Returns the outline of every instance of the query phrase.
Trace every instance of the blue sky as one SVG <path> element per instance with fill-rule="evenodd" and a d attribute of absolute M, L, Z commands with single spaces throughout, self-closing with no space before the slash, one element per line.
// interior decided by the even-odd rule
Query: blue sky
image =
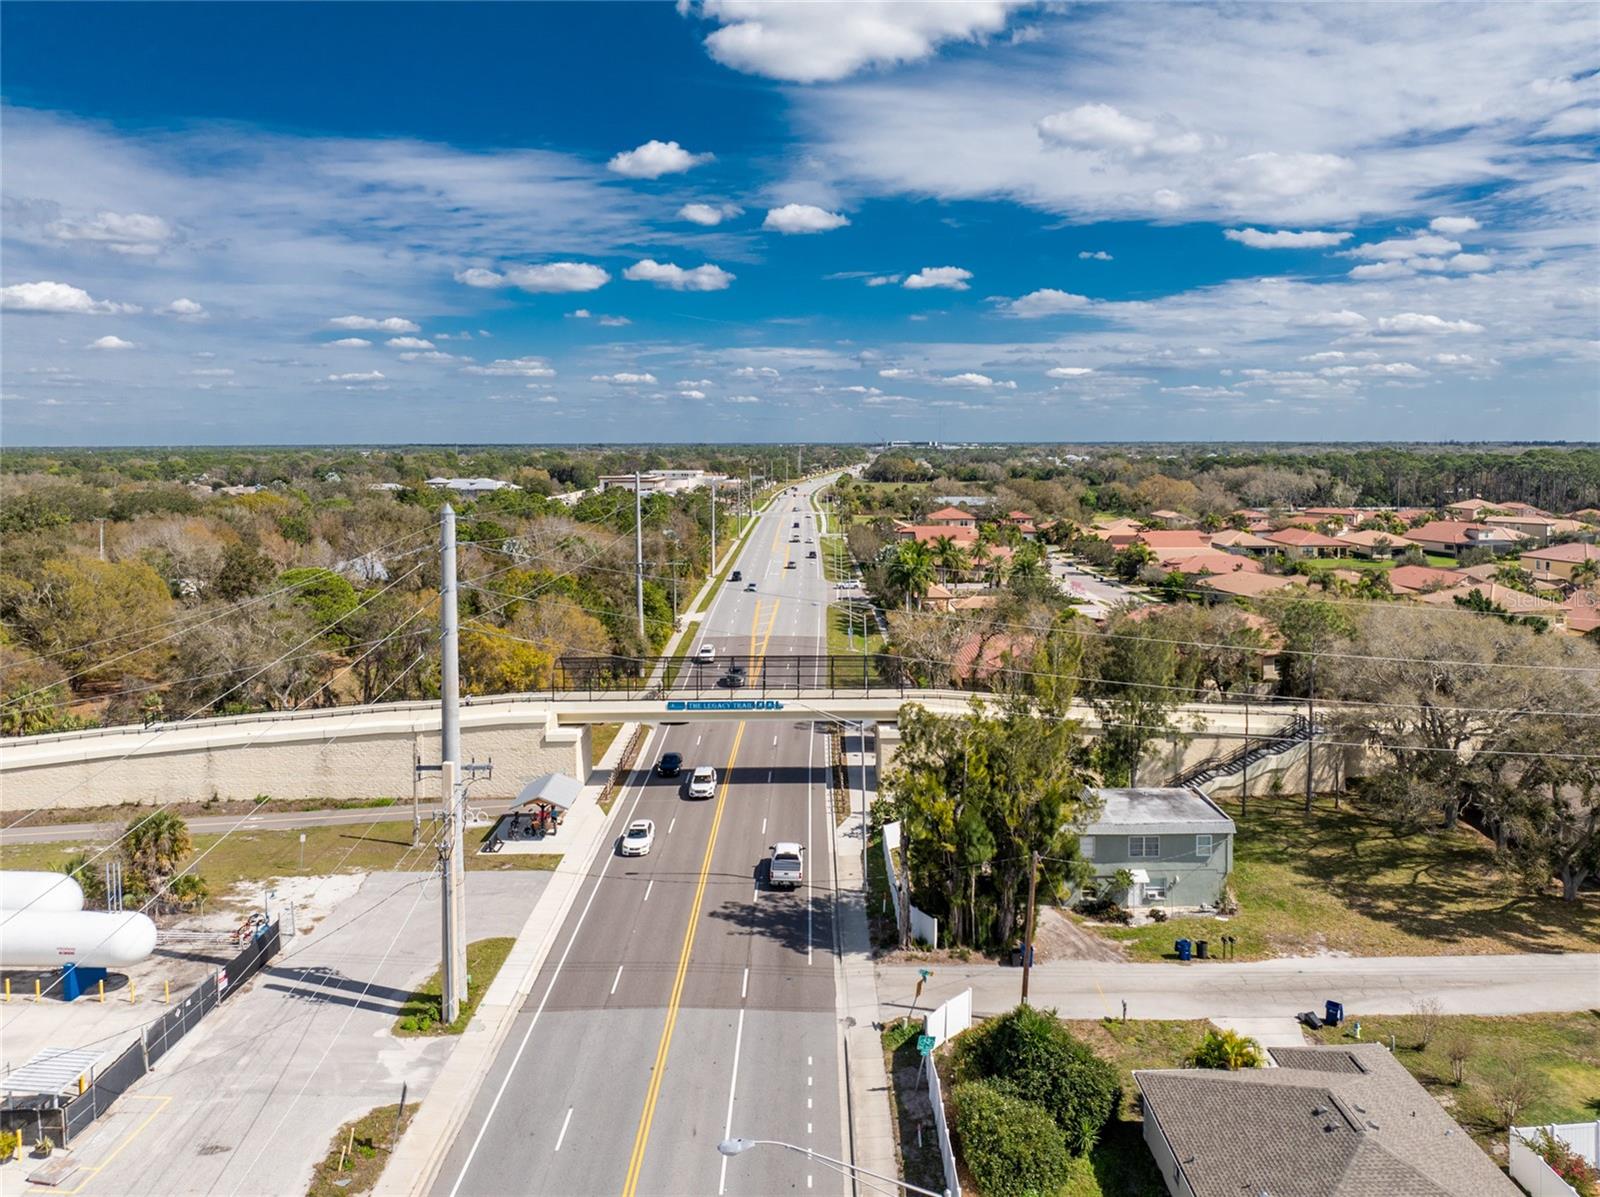
<path fill-rule="evenodd" d="M 3 433 L 8 443 L 954 439 L 1600 439 L 1599 19 L 1593 6 L 1073 5 L 707 0 L 681 4 L 6 4 L 3 23 Z"/>

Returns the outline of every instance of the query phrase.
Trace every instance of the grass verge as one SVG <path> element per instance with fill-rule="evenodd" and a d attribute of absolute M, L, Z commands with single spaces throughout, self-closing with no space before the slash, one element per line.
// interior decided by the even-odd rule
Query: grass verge
<path fill-rule="evenodd" d="M 421 846 L 412 847 L 410 820 L 283 830 L 241 830 L 230 835 L 194 834 L 194 856 L 204 855 L 197 870 L 215 896 L 238 884 L 291 876 L 399 870 L 430 871 L 437 862 L 432 846 L 437 824 L 424 821 Z M 0 845 L 0 867 L 8 869 L 55 869 L 79 851 L 96 849 L 106 842 L 98 839 Z M 554 870 L 561 859 L 559 854 L 480 854 L 477 850 L 491 828 L 467 829 L 465 866 L 470 870 Z"/>
<path fill-rule="evenodd" d="M 598 762 L 615 740 L 621 729 L 621 724 L 596 724 L 591 727 L 591 743 L 592 761 Z"/>
<path fill-rule="evenodd" d="M 440 973 L 437 969 L 407 1000 L 392 1029 L 394 1035 L 404 1037 L 460 1034 L 470 1022 L 483 996 L 498 974 L 515 942 L 514 937 L 497 937 L 472 942 L 467 945 L 468 994 L 458 1013 L 456 1020 L 448 1025 L 441 1023 L 441 988 Z"/>
<path fill-rule="evenodd" d="M 403 800 L 395 796 L 360 799 L 334 799 L 324 798 L 282 799 L 260 794 L 256 800 L 214 800 L 178 803 L 127 803 L 101 806 L 40 809 L 11 812 L 6 815 L 8 824 L 21 824 L 31 828 L 68 824 L 95 823 L 122 826 L 133 820 L 147 815 L 158 806 L 188 819 L 209 816 L 236 816 L 251 813 L 274 814 L 387 808 L 399 805 Z"/>
<path fill-rule="evenodd" d="M 1519 1088 L 1525 1101 L 1515 1120 L 1518 1125 L 1585 1122 L 1600 1118 L 1600 1009 L 1569 1013 L 1493 1017 L 1449 1016 L 1430 1018 L 1419 1015 L 1361 1017 L 1363 1040 L 1387 1043 L 1393 1034 L 1395 1056 L 1462 1126 L 1502 1164 L 1506 1163 L 1507 1123 L 1500 1101 Z M 1326 1028 L 1312 1035 L 1326 1043 L 1350 1042 L 1351 1023 L 1344 1028 Z M 1463 1053 L 1461 1084 L 1455 1084 L 1451 1055 Z"/>
<path fill-rule="evenodd" d="M 898 942 L 890 889 L 886 873 L 881 829 L 874 829 L 870 835 L 867 848 L 867 879 L 868 883 L 867 912 L 872 939 L 875 947 L 881 950 L 894 949 Z"/>
<path fill-rule="evenodd" d="M 378 1180 L 393 1148 L 421 1104 L 408 1102 L 402 1111 L 398 1104 L 379 1107 L 340 1127 L 325 1158 L 315 1166 L 307 1197 L 345 1197 L 370 1191 Z"/>
<path fill-rule="evenodd" d="M 1372 956 L 1591 951 L 1600 939 L 1600 893 L 1589 892 L 1571 904 L 1550 893 L 1530 894 L 1496 862 L 1491 841 L 1466 826 L 1403 835 L 1377 815 L 1346 798 L 1339 810 L 1323 797 L 1307 819 L 1298 800 L 1252 799 L 1245 814 L 1232 799 L 1221 804 L 1237 821 L 1233 883 L 1241 909 L 1230 921 L 1183 917 L 1138 928 L 1095 928 L 1128 946 L 1131 960 L 1156 960 L 1173 957 L 1173 942 L 1180 937 L 1213 939 L 1224 932 L 1236 937 L 1238 960 L 1335 952 Z"/>
<path fill-rule="evenodd" d="M 926 1083 L 921 1080 L 923 1061 L 917 1049 L 917 1038 L 923 1028 L 921 1018 L 903 1018 L 887 1025 L 881 1034 L 886 1069 L 890 1078 L 901 1176 L 910 1183 L 936 1192 L 944 1189 L 944 1172 Z"/>

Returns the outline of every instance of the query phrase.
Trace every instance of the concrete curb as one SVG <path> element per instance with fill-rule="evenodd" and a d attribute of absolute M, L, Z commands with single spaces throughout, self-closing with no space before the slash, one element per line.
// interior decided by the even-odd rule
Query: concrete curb
<path fill-rule="evenodd" d="M 605 777 L 616 767 L 637 725 L 625 723 L 592 774 L 578 809 L 562 829 L 577 841 L 556 870 L 529 915 L 505 964 L 422 1100 L 422 1106 L 372 1191 L 376 1197 L 419 1197 L 429 1191 L 473 1105 L 477 1092 L 505 1041 L 554 944 L 601 847 L 608 842 L 610 825 L 623 804 L 619 799 L 608 814 L 599 808 L 597 798 L 602 786 L 592 783 L 595 776 Z"/>

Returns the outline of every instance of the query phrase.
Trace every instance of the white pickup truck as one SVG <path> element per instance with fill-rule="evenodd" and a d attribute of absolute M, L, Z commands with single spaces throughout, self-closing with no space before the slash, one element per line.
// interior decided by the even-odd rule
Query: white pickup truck
<path fill-rule="evenodd" d="M 771 846 L 767 879 L 769 888 L 782 888 L 795 889 L 804 883 L 804 867 L 805 847 L 797 842 L 782 842 Z"/>

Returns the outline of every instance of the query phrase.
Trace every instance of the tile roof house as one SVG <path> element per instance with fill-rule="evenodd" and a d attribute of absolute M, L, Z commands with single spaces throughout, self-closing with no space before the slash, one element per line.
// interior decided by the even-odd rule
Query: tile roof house
<path fill-rule="evenodd" d="M 1537 544 L 1546 544 L 1557 536 L 1578 534 L 1584 530 L 1584 525 L 1576 521 L 1535 513 L 1518 515 L 1486 515 L 1482 522 L 1490 526 L 1506 528 L 1519 532 Z"/>
<path fill-rule="evenodd" d="M 1195 586 L 1237 597 L 1257 597 L 1295 586 L 1305 587 L 1306 581 L 1303 577 L 1240 572 L 1197 578 Z"/>
<path fill-rule="evenodd" d="M 1213 550 L 1208 550 L 1184 556 L 1169 562 L 1163 557 L 1161 562 L 1164 567 L 1188 575 L 1208 574 L 1215 575 L 1243 572 L 1250 573 L 1264 573 L 1265 567 L 1260 561 L 1243 555 Z"/>
<path fill-rule="evenodd" d="M 1348 553 L 1349 547 L 1343 540 L 1303 528 L 1289 527 L 1264 534 L 1264 538 L 1280 548 L 1288 557 L 1298 559 L 1330 556 L 1341 557 Z"/>
<path fill-rule="evenodd" d="M 1404 553 L 1407 548 L 1421 547 L 1407 537 L 1376 529 L 1348 530 L 1340 532 L 1337 538 L 1347 543 L 1354 555 L 1375 559 L 1388 559 Z"/>
<path fill-rule="evenodd" d="M 1005 633 L 986 636 L 975 631 L 957 647 L 951 658 L 951 676 L 958 683 L 984 680 L 1009 668 L 1026 669 L 1030 667 L 1037 643 L 1033 637 Z"/>
<path fill-rule="evenodd" d="M 1191 553 L 1206 550 L 1210 545 L 1210 535 L 1196 530 L 1169 530 L 1154 529 L 1140 532 L 1136 539 L 1156 551 L 1158 555 L 1165 549 L 1182 549 Z"/>
<path fill-rule="evenodd" d="M 1512 530 L 1468 521 L 1446 520 L 1432 522 L 1410 530 L 1407 534 L 1408 538 L 1422 546 L 1424 550 L 1435 554 L 1457 556 L 1462 552 L 1475 547 L 1487 548 L 1496 553 L 1503 553 L 1515 547 L 1524 537 Z"/>
<path fill-rule="evenodd" d="M 1417 601 L 1430 605 L 1445 607 L 1455 606 L 1457 598 L 1465 600 L 1475 591 L 1510 615 L 1524 616 L 1533 615 L 1547 619 L 1559 627 L 1565 624 L 1566 610 L 1560 603 L 1497 583 L 1469 581 L 1457 586 L 1417 596 Z"/>
<path fill-rule="evenodd" d="M 1272 542 L 1253 532 L 1229 529 L 1212 535 L 1210 544 L 1212 548 L 1219 548 L 1234 552 L 1258 554 L 1274 551 L 1277 546 Z"/>
<path fill-rule="evenodd" d="M 1563 606 L 1566 612 L 1565 630 L 1574 634 L 1583 635 L 1600 629 L 1600 592 L 1592 588 L 1587 588 L 1576 591 L 1565 599 Z"/>
<path fill-rule="evenodd" d="M 1584 543 L 1567 543 L 1526 551 L 1521 554 L 1521 564 L 1538 580 L 1571 580 L 1574 572 L 1583 561 L 1600 561 L 1600 546 Z"/>
<path fill-rule="evenodd" d="M 894 524 L 894 534 L 897 540 L 914 540 L 920 543 L 928 543 L 947 537 L 958 544 L 968 547 L 976 543 L 977 535 L 975 527 L 956 525 L 916 525 L 897 520 Z"/>
<path fill-rule="evenodd" d="M 1381 1043 L 1267 1049 L 1277 1067 L 1239 1070 L 1134 1070 L 1144 1113 L 1144 1137 L 1172 1197 L 1497 1197 L 1516 1197 L 1521 1192 Z"/>
<path fill-rule="evenodd" d="M 931 513 L 925 518 L 928 525 L 943 525 L 976 529 L 976 517 L 972 514 L 952 506 L 947 506 Z"/>
<path fill-rule="evenodd" d="M 1462 579 L 1462 575 L 1452 570 L 1428 566 L 1400 565 L 1386 574 L 1392 590 L 1399 594 L 1414 594 L 1458 585 Z"/>
<path fill-rule="evenodd" d="M 1474 497 L 1469 499 L 1455 502 L 1446 505 L 1444 509 L 1453 514 L 1469 520 L 1479 519 L 1485 512 L 1496 509 L 1496 505 L 1485 500 L 1480 497 Z"/>

